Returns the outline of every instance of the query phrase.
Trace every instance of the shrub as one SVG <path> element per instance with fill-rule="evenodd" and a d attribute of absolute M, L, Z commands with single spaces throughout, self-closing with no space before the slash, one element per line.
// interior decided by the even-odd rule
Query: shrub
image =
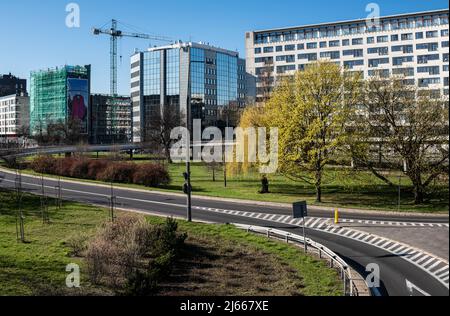
<path fill-rule="evenodd" d="M 143 164 L 138 166 L 134 175 L 133 180 L 134 184 L 144 185 L 148 187 L 157 187 L 162 185 L 166 185 L 170 183 L 170 176 L 166 168 L 163 166 L 155 164 Z"/>
<path fill-rule="evenodd" d="M 44 155 L 46 156 L 39 156 L 33 160 L 30 166 L 32 170 L 38 173 L 49 174 L 54 174 L 56 171 L 56 159 L 51 156 L 50 156 Z"/>
<path fill-rule="evenodd" d="M 135 295 L 149 295 L 155 291 L 159 282 L 170 275 L 179 250 L 187 236 L 177 233 L 177 225 L 175 221 L 169 219 L 165 225 L 152 226 L 142 217 L 127 216 L 118 218 L 114 223 L 108 223 L 101 229 L 96 238 L 89 243 L 86 253 L 86 259 L 90 280 L 96 284 L 102 284 L 114 289 L 118 294 Z"/>
<path fill-rule="evenodd" d="M 78 257 L 82 256 L 83 254 L 87 249 L 87 245 L 89 237 L 85 234 L 80 233 L 70 237 L 65 241 L 65 245 L 70 248 L 71 252 L 70 253 L 71 256 Z"/>
<path fill-rule="evenodd" d="M 76 160 L 70 157 L 65 157 L 67 158 L 59 159 L 56 162 L 57 166 L 56 167 L 56 174 L 57 174 L 64 177 L 70 177 L 71 175 L 72 165 L 73 165 L 75 161 Z"/>
<path fill-rule="evenodd" d="M 87 178 L 92 180 L 96 180 L 97 179 L 97 175 L 101 173 L 107 168 L 108 164 L 108 162 L 104 160 L 90 160 L 88 163 L 88 167 Z"/>
<path fill-rule="evenodd" d="M 87 178 L 87 175 L 89 170 L 88 166 L 89 164 L 88 160 L 87 160 L 83 158 L 79 158 L 74 160 L 71 166 L 70 171 L 70 177 L 84 179 L 82 178 Z"/>
<path fill-rule="evenodd" d="M 136 167 L 136 165 L 131 163 L 110 163 L 102 172 L 97 175 L 97 180 L 109 182 L 111 181 L 114 182 L 130 184 L 133 183 L 133 178 Z"/>

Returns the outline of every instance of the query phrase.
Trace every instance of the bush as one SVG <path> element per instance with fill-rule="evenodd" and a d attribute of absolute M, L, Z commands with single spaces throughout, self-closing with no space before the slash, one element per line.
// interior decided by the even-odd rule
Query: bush
<path fill-rule="evenodd" d="M 56 169 L 56 174 L 65 177 L 70 177 L 71 175 L 72 165 L 74 164 L 75 160 L 75 159 L 68 157 L 65 158 L 56 160 L 58 161 L 55 163 L 57 164 Z"/>
<path fill-rule="evenodd" d="M 71 252 L 70 253 L 71 256 L 78 257 L 82 256 L 83 254 L 87 249 L 87 245 L 89 237 L 85 234 L 83 234 L 79 233 L 70 237 L 65 241 L 65 245 L 70 248 Z"/>
<path fill-rule="evenodd" d="M 97 180 L 108 182 L 114 182 L 130 184 L 133 183 L 133 179 L 134 173 L 136 169 L 136 165 L 131 163 L 110 163 L 104 170 L 97 175 Z"/>
<path fill-rule="evenodd" d="M 177 233 L 177 225 L 175 221 L 169 219 L 165 225 L 152 226 L 142 217 L 135 217 L 128 216 L 118 218 L 115 222 L 106 224 L 100 231 L 96 238 L 91 241 L 86 252 L 86 260 L 91 283 L 105 285 L 114 289 L 118 294 L 135 295 L 148 295 L 154 293 L 159 282 L 169 276 L 180 248 L 184 243 L 187 235 Z"/>
<path fill-rule="evenodd" d="M 87 178 L 91 180 L 96 180 L 98 174 L 103 172 L 107 167 L 108 166 L 108 162 L 104 160 L 90 160 L 88 163 L 88 167 Z"/>
<path fill-rule="evenodd" d="M 143 185 L 150 187 L 158 187 L 162 185 L 166 185 L 170 183 L 170 176 L 168 172 L 165 167 L 160 165 L 154 164 L 143 164 L 138 166 L 134 175 L 133 180 L 134 184 Z"/>
<path fill-rule="evenodd" d="M 50 156 L 44 155 L 46 156 L 39 156 L 33 160 L 30 166 L 33 171 L 38 173 L 49 174 L 55 174 L 56 172 L 56 159 L 51 156 Z"/>
<path fill-rule="evenodd" d="M 74 160 L 71 166 L 70 171 L 70 177 L 84 179 L 86 179 L 88 174 L 89 168 L 88 169 L 89 164 L 88 160 L 81 158 L 79 158 Z"/>

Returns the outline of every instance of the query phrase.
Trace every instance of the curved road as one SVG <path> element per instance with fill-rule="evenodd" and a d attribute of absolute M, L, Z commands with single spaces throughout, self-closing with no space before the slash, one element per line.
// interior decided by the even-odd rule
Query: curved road
<path fill-rule="evenodd" d="M 449 290 L 436 279 L 411 263 L 398 256 L 373 246 L 353 240 L 315 230 L 308 229 L 307 233 L 310 238 L 326 246 L 341 256 L 350 265 L 365 276 L 365 267 L 372 262 L 380 266 L 382 285 L 380 289 L 381 294 L 392 296 L 410 296 L 406 282 L 411 282 L 421 290 L 433 296 L 449 296 Z M 291 214 L 291 210 L 283 207 L 262 206 L 245 203 L 222 201 L 213 201 L 193 198 L 193 219 L 198 220 L 221 223 L 238 223 L 277 228 L 302 235 L 302 230 L 297 226 L 285 225 L 261 220 L 208 211 L 207 208 L 212 208 L 272 214 Z M 148 192 L 144 192 L 115 187 L 114 192 L 117 199 L 117 206 L 121 208 L 168 216 L 186 216 L 186 198 L 182 196 Z M 62 181 L 62 195 L 63 199 L 108 207 L 109 203 L 110 190 L 109 186 L 99 186 L 86 183 L 77 183 Z M 444 216 L 440 217 L 425 218 L 418 215 L 407 218 L 393 214 L 387 214 L 380 217 L 372 214 L 352 214 L 352 219 L 429 222 L 448 223 L 448 217 Z M 22 175 L 22 184 L 24 191 L 39 194 L 41 189 L 40 178 Z M 9 189 L 15 189 L 15 172 L 0 171 L 0 186 Z M 50 196 L 54 196 L 57 183 L 55 179 L 45 179 L 46 192 Z M 330 217 L 330 212 L 323 210 L 313 210 L 310 215 L 317 217 Z M 414 295 L 422 295 L 419 290 Z"/>

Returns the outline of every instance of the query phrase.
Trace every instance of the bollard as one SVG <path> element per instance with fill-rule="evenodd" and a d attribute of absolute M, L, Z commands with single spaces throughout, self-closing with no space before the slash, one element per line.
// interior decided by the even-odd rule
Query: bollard
<path fill-rule="evenodd" d="M 337 208 L 335 211 L 335 223 L 336 225 L 339 224 L 339 212 Z"/>

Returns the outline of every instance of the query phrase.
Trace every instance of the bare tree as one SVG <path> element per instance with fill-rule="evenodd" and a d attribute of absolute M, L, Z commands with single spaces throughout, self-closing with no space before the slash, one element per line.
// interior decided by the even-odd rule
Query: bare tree
<path fill-rule="evenodd" d="M 146 121 L 144 135 L 144 142 L 148 142 L 153 147 L 163 152 L 165 157 L 170 164 L 172 162 L 170 152 L 173 141 L 171 138 L 171 133 L 173 129 L 181 125 L 181 120 L 182 118 L 176 106 L 162 106 L 160 113 L 153 113 Z"/>
<path fill-rule="evenodd" d="M 410 179 L 414 187 L 415 203 L 419 204 L 423 203 L 427 187 L 442 174 L 448 173 L 449 153 L 449 123 L 447 103 L 441 96 L 430 90 L 408 85 L 402 78 L 374 78 L 366 82 L 363 101 L 363 106 L 354 126 L 358 138 L 351 147 L 354 161 L 359 165 L 367 167 L 379 178 L 391 186 L 395 185 L 378 170 L 376 160 L 370 153 L 374 147 L 378 148 L 378 160 L 381 160 L 391 168 L 401 169 Z"/>

